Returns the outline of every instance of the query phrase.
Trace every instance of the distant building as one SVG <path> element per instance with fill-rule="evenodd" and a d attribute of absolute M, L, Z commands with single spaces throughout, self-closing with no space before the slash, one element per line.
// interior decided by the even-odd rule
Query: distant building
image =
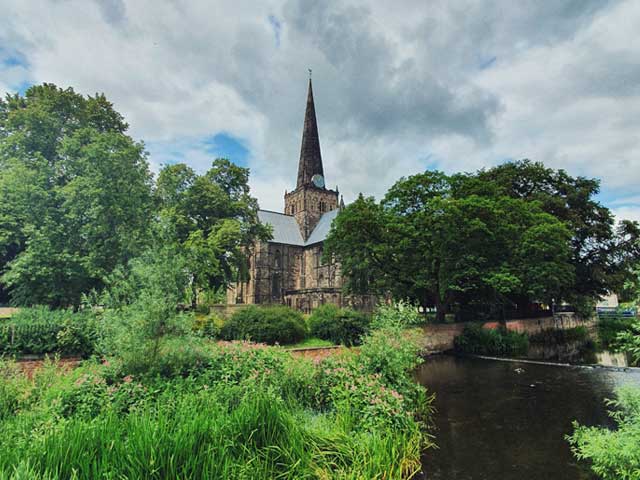
<path fill-rule="evenodd" d="M 324 263 L 322 259 L 323 245 L 333 221 L 344 204 L 337 190 L 326 189 L 317 125 L 311 79 L 309 80 L 308 91 L 296 188 L 284 195 L 284 213 L 262 210 L 257 213 L 262 223 L 271 225 L 273 229 L 273 239 L 267 242 L 258 242 L 254 247 L 249 260 L 249 281 L 236 283 L 228 292 L 227 302 L 231 304 L 285 304 L 302 311 L 308 312 L 319 305 L 329 303 L 368 310 L 373 306 L 374 298 L 370 296 L 345 296 L 342 292 L 342 280 L 339 264 L 333 261 Z"/>

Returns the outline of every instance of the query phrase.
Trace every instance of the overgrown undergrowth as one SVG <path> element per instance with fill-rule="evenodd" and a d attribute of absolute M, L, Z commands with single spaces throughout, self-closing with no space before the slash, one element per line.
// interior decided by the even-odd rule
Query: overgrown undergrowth
<path fill-rule="evenodd" d="M 159 356 L 166 362 L 178 362 L 182 367 L 149 375 L 131 375 L 127 363 L 117 359 L 102 363 L 90 360 L 72 372 L 62 372 L 53 362 L 35 374 L 33 380 L 26 380 L 9 361 L 0 365 L 0 479 L 137 478 L 214 478 L 245 479 L 299 478 L 389 479 L 412 478 L 420 469 L 420 454 L 430 443 L 424 429 L 431 407 L 425 391 L 410 380 L 410 372 L 419 360 L 411 346 L 398 349 L 387 333 L 375 332 L 366 339 L 359 355 L 347 354 L 316 363 L 293 358 L 282 349 L 243 342 L 219 345 L 167 343 Z"/>

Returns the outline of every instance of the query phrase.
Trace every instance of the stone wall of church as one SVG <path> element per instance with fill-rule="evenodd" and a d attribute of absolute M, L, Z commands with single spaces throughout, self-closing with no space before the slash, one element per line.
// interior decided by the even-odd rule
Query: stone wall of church
<path fill-rule="evenodd" d="M 325 213 L 334 210 L 338 208 L 338 192 L 309 186 L 306 186 L 285 194 L 285 214 L 294 216 L 300 228 L 303 238 L 306 240 L 317 224 L 321 216 Z"/>

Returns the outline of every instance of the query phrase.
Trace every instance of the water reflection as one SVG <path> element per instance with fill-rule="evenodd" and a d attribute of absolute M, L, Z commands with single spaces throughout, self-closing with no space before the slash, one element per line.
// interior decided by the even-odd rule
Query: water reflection
<path fill-rule="evenodd" d="M 424 460 L 427 479 L 481 480 L 485 479 L 520 480 L 549 479 L 576 480 L 593 478 L 583 466 L 576 463 L 563 436 L 572 431 L 571 422 L 575 419 L 586 425 L 610 425 L 603 402 L 603 398 L 611 398 L 616 386 L 630 382 L 640 384 L 640 375 L 637 371 L 627 372 L 598 368 L 563 367 L 494 361 L 446 356 L 430 357 L 417 373 L 419 381 L 436 394 L 436 442 L 440 448 L 426 452 Z"/>

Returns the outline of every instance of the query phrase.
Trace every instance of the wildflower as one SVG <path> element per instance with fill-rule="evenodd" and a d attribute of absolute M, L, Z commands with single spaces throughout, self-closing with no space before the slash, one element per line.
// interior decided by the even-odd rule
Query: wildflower
<path fill-rule="evenodd" d="M 124 377 L 123 380 L 124 383 L 131 383 L 133 381 L 133 377 L 130 375 L 128 375 Z"/>

